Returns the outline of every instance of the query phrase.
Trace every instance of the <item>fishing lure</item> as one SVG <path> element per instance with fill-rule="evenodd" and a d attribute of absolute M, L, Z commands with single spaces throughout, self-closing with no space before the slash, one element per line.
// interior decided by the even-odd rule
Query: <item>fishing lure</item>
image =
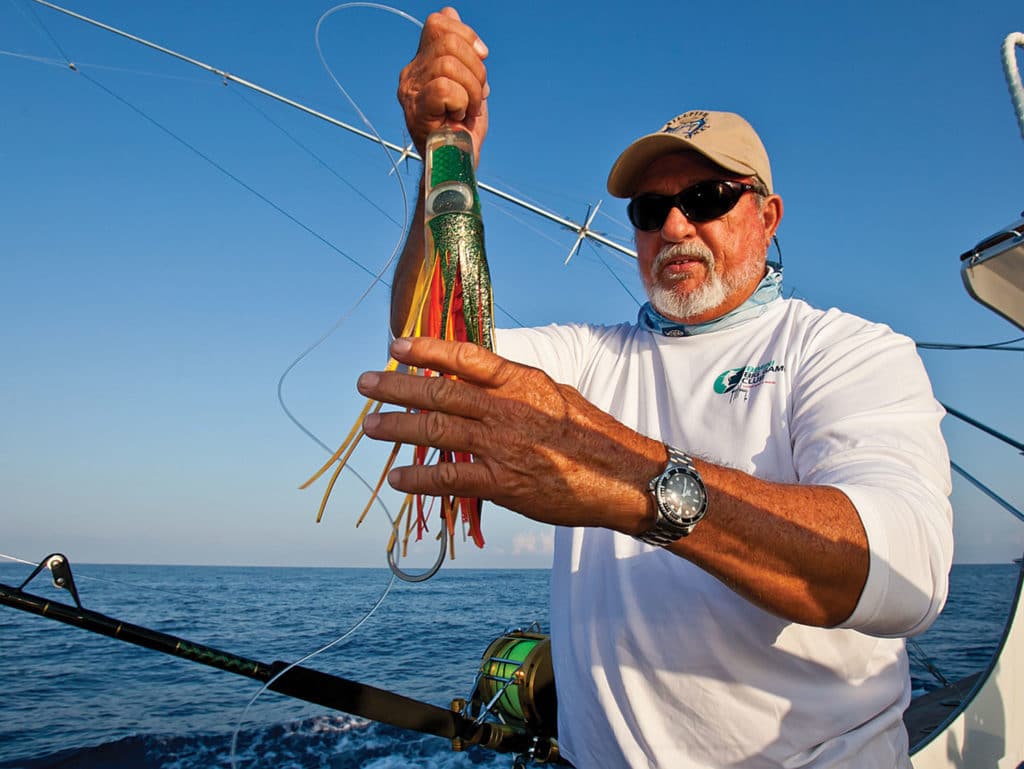
<path fill-rule="evenodd" d="M 426 145 L 424 182 L 425 218 L 425 257 L 416 280 L 410 314 L 403 330 L 403 336 L 428 336 L 444 340 L 469 341 L 493 351 L 493 296 L 484 245 L 483 224 L 474 170 L 472 137 L 466 132 L 443 127 L 429 135 Z M 403 522 L 402 551 L 404 556 L 413 530 L 419 541 L 428 530 L 428 520 L 435 505 L 439 506 L 449 545 L 449 555 L 453 558 L 456 520 L 460 517 L 466 532 L 478 547 L 485 545 L 480 524 L 482 499 L 446 496 L 434 498 L 410 494 L 405 497 L 394 523 L 387 552 L 394 551 Z M 337 463 L 321 502 L 316 521 L 321 519 L 336 481 L 364 434 L 360 425 L 368 414 L 378 412 L 383 404 L 369 398 L 349 433 L 331 459 L 300 487 L 305 489 Z M 414 446 L 413 462 L 422 465 L 432 462 L 473 462 L 472 454 Z M 403 445 L 396 442 L 356 526 L 362 522 L 379 493 Z M 428 376 L 441 376 L 437 371 L 410 369 L 410 373 Z M 399 363 L 390 358 L 385 370 L 394 371 Z"/>

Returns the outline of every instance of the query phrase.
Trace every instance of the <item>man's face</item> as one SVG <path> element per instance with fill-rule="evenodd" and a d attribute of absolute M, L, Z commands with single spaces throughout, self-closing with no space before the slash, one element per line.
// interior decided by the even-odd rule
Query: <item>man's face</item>
<path fill-rule="evenodd" d="M 772 195 L 759 207 L 756 195 L 748 192 L 742 195 L 735 207 L 720 218 L 705 222 L 692 222 L 677 208 L 672 208 L 661 229 L 653 232 L 635 231 L 640 274 L 649 298 L 657 311 L 672 320 L 689 323 L 702 323 L 721 316 L 742 304 L 753 292 L 764 275 L 767 250 L 782 213 L 781 199 Z M 653 161 L 638 181 L 636 195 L 648 194 L 673 195 L 700 181 L 730 179 L 749 182 L 753 179 L 731 175 L 696 153 L 689 152 L 663 156 Z"/>

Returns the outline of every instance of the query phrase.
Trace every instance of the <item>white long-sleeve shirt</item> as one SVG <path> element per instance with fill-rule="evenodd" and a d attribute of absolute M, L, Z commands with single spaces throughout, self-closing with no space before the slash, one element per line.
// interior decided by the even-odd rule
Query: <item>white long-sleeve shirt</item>
<path fill-rule="evenodd" d="M 607 529 L 559 528 L 556 533 L 550 608 L 555 675 L 559 699 L 559 741 L 565 755 L 578 767 L 685 767 L 689 769 L 788 767 L 890 769 L 909 765 L 902 713 L 911 696 L 903 637 L 925 631 L 943 606 L 952 556 L 949 461 L 938 426 L 942 415 L 912 342 L 887 328 L 835 310 L 819 311 L 798 300 L 776 300 L 763 316 L 720 331 L 685 337 L 663 337 L 631 324 L 609 327 L 574 325 L 498 332 L 497 347 L 502 356 L 544 369 L 557 381 L 576 387 L 589 401 L 645 435 L 768 481 L 836 486 L 850 498 L 862 520 L 870 549 L 870 573 L 856 609 L 840 629 L 820 629 L 789 622 L 759 609 L 683 558 Z"/>

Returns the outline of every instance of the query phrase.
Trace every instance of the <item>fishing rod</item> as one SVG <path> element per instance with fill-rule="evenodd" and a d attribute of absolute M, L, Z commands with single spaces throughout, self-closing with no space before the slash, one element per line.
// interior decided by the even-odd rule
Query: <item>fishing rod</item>
<path fill-rule="evenodd" d="M 512 631 L 489 645 L 469 699 L 454 698 L 450 709 L 415 700 L 393 692 L 317 670 L 280 661 L 269 663 L 251 659 L 83 608 L 67 557 L 55 552 L 44 558 L 18 587 L 0 583 L 0 604 L 87 630 L 98 634 L 258 681 L 276 693 L 386 724 L 450 740 L 453 750 L 460 751 L 474 744 L 501 753 L 516 753 L 518 766 L 524 761 L 569 765 L 560 755 L 555 737 L 557 709 L 548 638 L 535 630 Z M 24 590 L 45 568 L 50 570 L 54 587 L 69 591 L 75 605 L 53 601 Z"/>
<path fill-rule="evenodd" d="M 31 0 L 38 4 L 191 65 L 279 102 L 306 114 L 380 145 L 399 154 L 397 162 L 409 157 L 422 163 L 422 159 L 411 145 L 400 146 L 243 78 L 219 68 L 110 25 L 45 0 Z M 589 239 L 635 259 L 637 255 L 635 251 L 591 229 L 590 225 L 600 206 L 600 201 L 588 214 L 585 223 L 581 224 L 526 201 L 485 182 L 478 181 L 478 187 L 499 198 L 540 216 L 575 233 L 577 238 L 570 251 L 566 263 L 571 259 L 585 239 Z M 76 70 L 74 63 L 69 61 L 69 68 Z"/>

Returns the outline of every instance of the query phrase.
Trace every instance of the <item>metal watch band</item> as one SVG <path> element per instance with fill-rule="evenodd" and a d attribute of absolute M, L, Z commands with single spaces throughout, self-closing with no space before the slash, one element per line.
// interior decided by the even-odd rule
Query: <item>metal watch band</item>
<path fill-rule="evenodd" d="M 690 530 L 680 533 L 677 527 L 661 515 L 658 521 L 653 528 L 642 534 L 636 535 L 636 539 L 653 546 L 662 547 L 670 545 L 688 534 Z"/>
<path fill-rule="evenodd" d="M 669 463 L 682 466 L 696 475 L 697 471 L 692 459 L 688 454 L 676 448 L 666 444 L 666 448 L 669 456 Z"/>
<path fill-rule="evenodd" d="M 664 474 L 674 467 L 681 467 L 696 477 L 700 477 L 690 456 L 680 450 L 666 444 L 666 448 L 668 455 L 668 462 L 663 472 L 651 480 L 648 486 L 648 492 L 655 496 L 655 507 L 658 517 L 657 522 L 648 530 L 634 537 L 647 544 L 659 547 L 665 547 L 688 535 L 696 525 L 697 521 L 691 523 L 683 524 L 672 520 L 663 514 L 655 493 L 658 482 Z"/>

